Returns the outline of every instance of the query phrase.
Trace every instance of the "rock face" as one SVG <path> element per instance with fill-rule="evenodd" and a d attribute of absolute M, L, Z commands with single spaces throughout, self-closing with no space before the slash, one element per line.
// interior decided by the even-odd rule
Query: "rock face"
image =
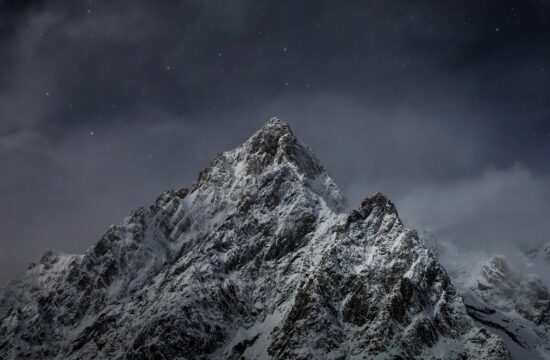
<path fill-rule="evenodd" d="M 45 254 L 41 261 L 0 293 L 0 358 L 5 359 L 427 359 L 511 359 L 502 339 L 475 324 L 444 269 L 414 231 L 404 227 L 392 202 L 380 194 L 367 197 L 359 208 L 348 213 L 339 189 L 308 148 L 299 143 L 286 123 L 272 119 L 239 148 L 219 155 L 190 188 L 163 193 L 152 206 L 134 211 L 119 225 L 110 228 L 96 245 L 83 255 Z"/>

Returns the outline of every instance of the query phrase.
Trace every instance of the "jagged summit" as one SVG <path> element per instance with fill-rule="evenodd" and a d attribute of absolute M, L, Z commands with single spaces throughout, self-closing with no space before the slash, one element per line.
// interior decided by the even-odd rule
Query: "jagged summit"
<path fill-rule="evenodd" d="M 284 122 L 277 118 L 273 118 L 267 122 L 264 127 L 257 131 L 246 143 L 251 154 L 267 154 L 274 158 L 278 154 L 280 156 L 294 154 L 294 147 L 297 146 L 297 140 L 289 126 Z"/>
<path fill-rule="evenodd" d="M 381 208 L 384 213 L 393 214 L 397 214 L 397 210 L 395 206 L 391 200 L 385 195 L 379 192 L 377 192 L 368 196 L 366 199 L 361 202 L 360 209 L 366 213 L 367 217 L 373 209 L 377 207 Z"/>
<path fill-rule="evenodd" d="M 119 224 L 108 229 L 99 242 L 82 255 L 50 255 L 0 294 L 0 358 L 5 359 L 276 359 L 511 359 L 502 341 L 487 331 L 476 327 L 445 271 L 413 230 L 404 228 L 391 201 L 379 193 L 367 198 L 356 211 L 346 214 L 342 196 L 337 186 L 309 149 L 298 141 L 287 124 L 277 119 L 273 119 L 237 149 L 220 154 L 189 188 L 164 193 L 152 206 L 135 210 Z"/>
<path fill-rule="evenodd" d="M 280 135 L 287 134 L 294 136 L 289 124 L 277 117 L 273 117 L 266 122 L 266 123 L 257 133 L 263 132 L 264 133 L 268 132 L 275 133 L 279 133 Z"/>
<path fill-rule="evenodd" d="M 282 142 L 286 142 L 295 145 L 297 144 L 297 140 L 289 124 L 276 117 L 274 117 L 269 120 L 246 141 L 240 146 L 248 149 L 251 153 L 266 152 L 275 155 L 276 152 L 279 146 L 279 140 L 282 139 Z"/>
<path fill-rule="evenodd" d="M 247 141 L 243 145 L 248 153 L 246 160 L 251 171 L 259 171 L 264 166 L 273 162 L 279 166 L 286 162 L 294 165 L 300 172 L 309 177 L 313 177 L 325 171 L 310 149 L 298 141 L 288 124 L 278 118 L 272 118 Z"/>
<path fill-rule="evenodd" d="M 401 221 L 398 216 L 397 210 L 394 205 L 392 201 L 383 194 L 379 192 L 367 196 L 361 203 L 359 209 L 351 211 L 348 220 L 348 224 L 356 221 L 365 219 L 375 211 L 379 216 L 389 215 L 395 217 L 396 221 Z"/>
<path fill-rule="evenodd" d="M 311 149 L 300 142 L 294 135 L 288 124 L 277 118 L 273 118 L 241 145 L 234 149 L 220 154 L 209 167 L 201 172 L 198 179 L 190 188 L 191 192 L 201 187 L 216 186 L 225 187 L 228 194 L 246 190 L 253 186 L 262 187 L 267 185 L 274 186 L 279 186 L 284 182 L 296 182 L 320 196 L 329 207 L 336 211 L 343 211 L 346 207 L 345 201 L 338 187 L 313 153 Z"/>

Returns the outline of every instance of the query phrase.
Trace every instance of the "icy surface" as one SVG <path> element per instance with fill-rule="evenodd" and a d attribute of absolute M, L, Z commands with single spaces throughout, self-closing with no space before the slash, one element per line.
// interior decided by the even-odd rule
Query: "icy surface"
<path fill-rule="evenodd" d="M 379 192 L 366 198 L 359 208 L 348 213 L 341 192 L 310 150 L 299 142 L 285 123 L 273 118 L 239 148 L 219 155 L 190 188 L 166 192 L 152 206 L 134 211 L 121 224 L 111 227 L 97 244 L 83 255 L 46 254 L 41 261 L 0 293 L 0 359 L 242 359 L 510 359 L 504 340 L 476 323 L 438 260 L 413 230 L 404 227 L 393 204 Z"/>

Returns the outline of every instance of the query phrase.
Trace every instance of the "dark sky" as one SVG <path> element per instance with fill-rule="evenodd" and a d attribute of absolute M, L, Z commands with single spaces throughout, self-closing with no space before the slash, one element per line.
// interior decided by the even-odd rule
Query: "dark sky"
<path fill-rule="evenodd" d="M 506 247 L 550 240 L 550 1 L 236 1 L 134 1 L 104 0 L 46 1 L 0 0 L 0 283 L 5 283 L 51 247 L 64 252 L 81 252 L 98 240 L 109 224 L 118 222 L 133 208 L 151 203 L 163 190 L 188 186 L 218 152 L 236 147 L 273 115 L 283 118 L 314 151 L 334 177 L 354 207 L 366 194 L 380 190 L 394 199 L 407 225 L 432 231 L 441 238 L 488 252 L 506 251 Z"/>

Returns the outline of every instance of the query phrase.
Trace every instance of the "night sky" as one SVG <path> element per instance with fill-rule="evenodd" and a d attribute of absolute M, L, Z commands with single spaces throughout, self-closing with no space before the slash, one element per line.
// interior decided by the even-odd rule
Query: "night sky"
<path fill-rule="evenodd" d="M 550 239 L 550 1 L 178 1 L 106 1 L 0 1 L 0 283 L 5 283 L 50 248 L 69 253 L 81 252 L 96 242 L 110 224 L 119 222 L 131 209 L 150 204 L 164 190 L 188 186 L 219 152 L 238 146 L 274 115 L 288 122 L 300 139 L 311 147 L 355 207 L 366 194 L 381 190 L 394 200 L 407 225 L 434 233 L 437 237 L 480 252 L 497 253 Z"/>

